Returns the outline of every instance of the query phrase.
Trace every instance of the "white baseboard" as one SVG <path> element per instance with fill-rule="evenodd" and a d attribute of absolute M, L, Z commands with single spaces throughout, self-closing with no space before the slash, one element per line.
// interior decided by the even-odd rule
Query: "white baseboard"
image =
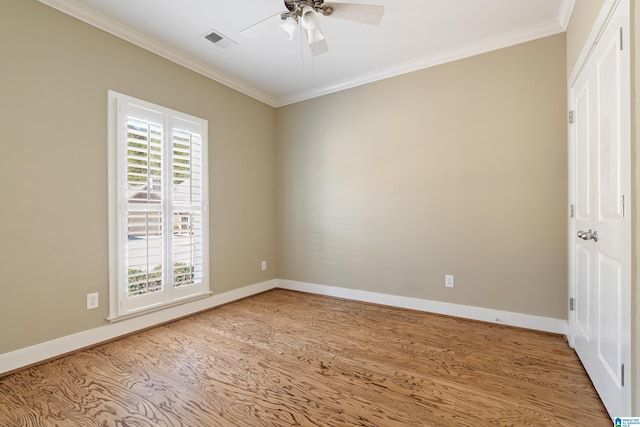
<path fill-rule="evenodd" d="M 194 301 L 119 322 L 84 331 L 0 355 L 0 375 L 81 349 L 147 328 L 164 323 L 205 310 L 275 288 L 278 281 L 274 279 Z"/>
<path fill-rule="evenodd" d="M 337 287 L 280 279 L 273 279 L 181 305 L 88 330 L 0 355 L 0 375 L 84 348 L 141 330 L 276 288 L 305 292 L 422 311 L 531 329 L 567 335 L 569 323 L 565 320 L 449 303 Z"/>
<path fill-rule="evenodd" d="M 391 306 L 476 320 L 560 334 L 567 335 L 569 330 L 567 320 L 525 314 L 464 305 L 407 297 L 323 285 L 287 280 L 278 279 L 277 283 L 279 288 L 342 298 Z"/>

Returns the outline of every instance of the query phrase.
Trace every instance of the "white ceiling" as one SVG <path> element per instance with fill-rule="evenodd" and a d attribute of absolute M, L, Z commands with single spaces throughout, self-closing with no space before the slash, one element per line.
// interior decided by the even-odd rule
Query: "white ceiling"
<path fill-rule="evenodd" d="M 257 22 L 286 10 L 281 0 L 39 0 L 44 3 L 189 68 L 270 105 L 278 107 L 355 86 L 565 31 L 575 0 L 347 0 L 351 3 L 382 5 L 386 9 L 379 27 L 319 15 L 320 25 L 329 46 L 329 53 L 312 57 L 298 29 L 292 41 L 284 39 L 274 27 L 255 40 L 239 34 L 241 30 Z M 225 50 L 202 38 L 213 29 L 237 43 L 233 49 Z"/>

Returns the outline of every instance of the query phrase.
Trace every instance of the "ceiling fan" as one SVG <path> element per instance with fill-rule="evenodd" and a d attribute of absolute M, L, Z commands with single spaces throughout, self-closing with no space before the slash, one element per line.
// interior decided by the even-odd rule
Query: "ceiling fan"
<path fill-rule="evenodd" d="M 315 56 L 328 51 L 328 46 L 319 25 L 318 14 L 371 25 L 379 25 L 384 11 L 384 6 L 347 3 L 324 3 L 324 0 L 284 0 L 284 4 L 287 10 L 267 18 L 240 31 L 241 34 L 249 38 L 255 38 L 269 29 L 276 27 L 285 38 L 292 40 L 299 23 L 306 34 L 311 53 Z"/>

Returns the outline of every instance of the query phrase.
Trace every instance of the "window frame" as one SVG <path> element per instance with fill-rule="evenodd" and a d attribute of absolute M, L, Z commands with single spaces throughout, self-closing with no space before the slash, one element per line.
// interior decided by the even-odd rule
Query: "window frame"
<path fill-rule="evenodd" d="M 108 199 L 109 241 L 109 321 L 116 321 L 181 304 L 210 295 L 209 266 L 209 211 L 208 188 L 208 120 L 187 114 L 110 90 L 108 95 Z M 145 109 L 160 117 L 162 133 L 161 142 L 163 155 L 161 169 L 163 198 L 158 205 L 162 214 L 162 229 L 160 246 L 163 250 L 162 255 L 162 278 L 167 279 L 171 270 L 167 261 L 173 260 L 174 222 L 173 216 L 174 204 L 179 205 L 172 180 L 172 163 L 176 158 L 174 154 L 174 123 L 180 122 L 184 127 L 191 123 L 195 129 L 200 129 L 200 153 L 201 157 L 199 202 L 189 202 L 190 210 L 195 206 L 201 222 L 201 242 L 196 244 L 192 241 L 188 244 L 192 250 L 196 245 L 201 251 L 201 260 L 202 270 L 196 283 L 174 286 L 173 281 L 163 280 L 162 290 L 130 298 L 129 293 L 127 248 L 130 222 L 127 218 L 127 206 L 134 205 L 127 197 L 127 181 L 128 165 L 126 161 L 127 151 L 127 112 L 131 109 Z M 157 206 L 149 211 L 157 210 Z"/>

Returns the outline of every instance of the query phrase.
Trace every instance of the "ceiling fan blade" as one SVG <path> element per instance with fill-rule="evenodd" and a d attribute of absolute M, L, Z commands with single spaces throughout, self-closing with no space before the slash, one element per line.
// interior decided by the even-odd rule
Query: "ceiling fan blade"
<path fill-rule="evenodd" d="M 338 18 L 362 23 L 372 25 L 378 25 L 381 21 L 384 11 L 384 6 L 343 3 L 331 3 L 327 4 L 324 4 L 329 6 L 333 9 L 333 13 L 330 16 Z"/>
<path fill-rule="evenodd" d="M 317 56 L 321 54 L 327 53 L 329 49 L 325 39 L 320 40 L 320 41 L 313 43 L 309 45 L 311 52 L 312 56 Z"/>
<path fill-rule="evenodd" d="M 283 22 L 281 18 L 282 11 L 272 16 L 266 18 L 261 21 L 246 28 L 240 31 L 240 34 L 250 39 L 257 38 L 269 31 L 277 31 L 277 26 Z"/>

